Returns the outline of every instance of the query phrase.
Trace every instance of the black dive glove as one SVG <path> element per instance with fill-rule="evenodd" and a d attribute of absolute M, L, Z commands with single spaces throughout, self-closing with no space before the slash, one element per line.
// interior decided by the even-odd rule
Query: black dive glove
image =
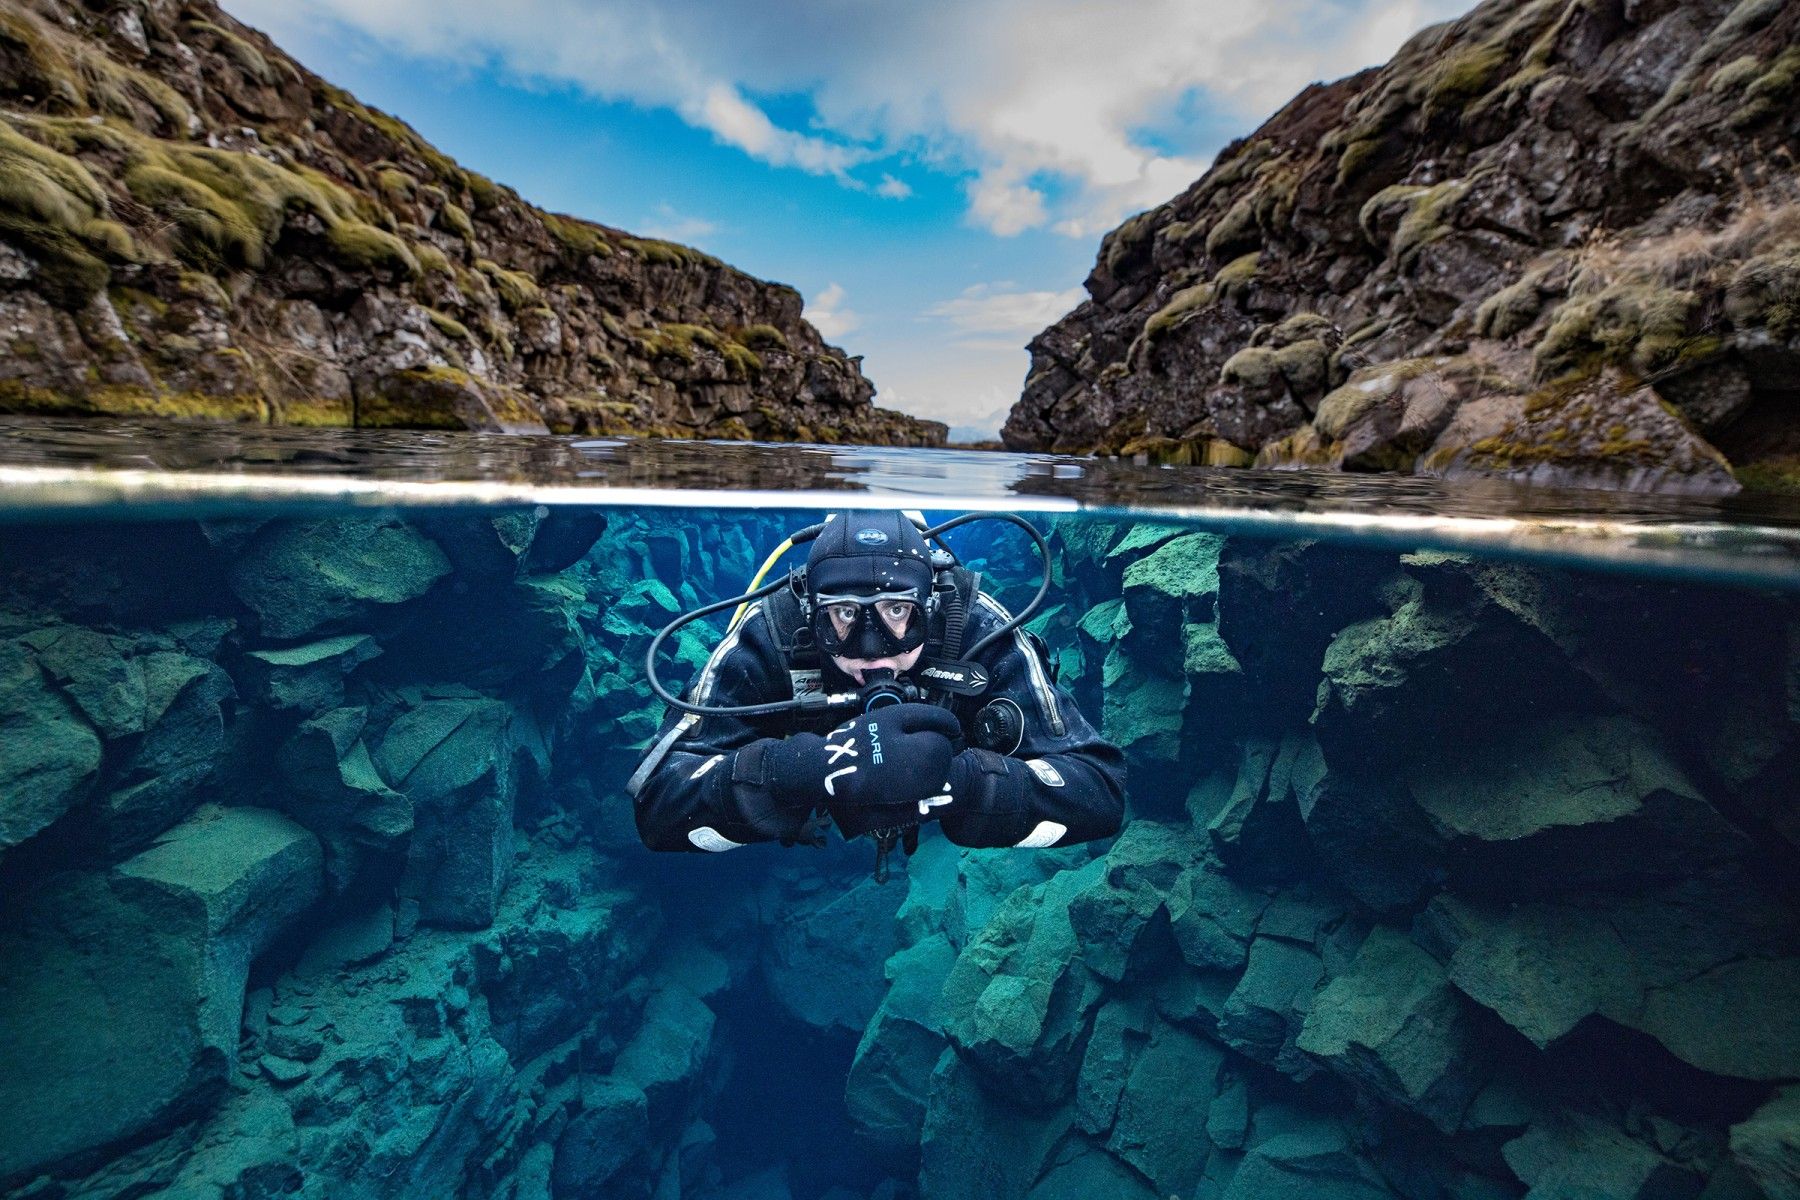
<path fill-rule="evenodd" d="M 933 803 L 942 797 L 954 756 L 961 743 L 961 725 L 952 713 L 936 706 L 908 702 L 886 707 L 853 719 L 822 737 L 810 734 L 793 734 L 768 750 L 769 786 L 798 802 L 825 805 L 846 840 L 875 829 L 903 827 L 920 823 L 932 814 Z"/>

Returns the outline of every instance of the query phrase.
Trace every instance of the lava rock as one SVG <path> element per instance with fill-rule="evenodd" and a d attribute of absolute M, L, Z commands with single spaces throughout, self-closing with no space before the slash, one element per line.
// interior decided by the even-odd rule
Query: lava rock
<path fill-rule="evenodd" d="M 260 529 L 244 552 L 232 561 L 228 574 L 233 593 L 256 614 L 261 632 L 271 638 L 301 638 L 365 616 L 379 608 L 401 604 L 424 594 L 452 568 L 440 548 L 417 530 L 393 518 L 361 517 L 318 521 L 278 521 Z"/>

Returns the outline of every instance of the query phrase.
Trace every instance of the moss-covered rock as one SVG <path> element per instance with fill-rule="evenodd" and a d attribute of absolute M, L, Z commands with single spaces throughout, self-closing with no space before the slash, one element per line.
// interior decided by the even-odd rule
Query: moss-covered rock
<path fill-rule="evenodd" d="M 256 616 L 264 635 L 286 639 L 303 637 L 361 617 L 376 607 L 398 605 L 422 595 L 451 569 L 448 560 L 434 543 L 403 522 L 378 517 L 276 522 L 258 533 L 246 551 L 235 559 L 230 576 L 233 592 Z"/>
<path fill-rule="evenodd" d="M 42 893 L 0 943 L 1 1025 L 0 1108 L 11 1132 L 0 1151 L 0 1177 L 30 1176 L 75 1155 L 167 1129 L 198 1104 L 215 1101 L 234 1067 L 249 963 L 318 895 L 320 858 L 312 835 L 277 814 L 255 809 L 223 809 L 202 814 L 108 873 L 69 877 Z"/>

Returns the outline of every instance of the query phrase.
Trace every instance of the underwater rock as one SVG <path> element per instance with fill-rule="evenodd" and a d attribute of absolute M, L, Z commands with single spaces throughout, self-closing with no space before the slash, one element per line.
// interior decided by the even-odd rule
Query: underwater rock
<path fill-rule="evenodd" d="M 1136 1053 L 1148 1037 L 1151 1020 L 1146 1004 L 1136 999 L 1115 999 L 1106 1003 L 1096 1012 L 1077 1079 L 1074 1100 L 1076 1124 L 1085 1132 L 1104 1139 L 1110 1133 L 1117 1118 L 1119 1105 Z"/>
<path fill-rule="evenodd" d="M 1276 882 L 1298 878 L 1309 866 L 1308 844 L 1300 807 L 1325 771 L 1317 746 L 1309 737 L 1290 735 L 1278 743 L 1256 739 L 1246 741 L 1241 752 L 1241 769 L 1228 801 L 1207 825 L 1207 832 L 1218 855 L 1233 875 L 1248 882 Z"/>
<path fill-rule="evenodd" d="M 1301 818 L 1316 859 L 1346 891 L 1373 910 L 1384 913 L 1413 909 L 1445 881 L 1444 843 L 1405 787 L 1385 774 L 1366 776 L 1340 770 L 1328 772 L 1298 798 Z"/>
<path fill-rule="evenodd" d="M 101 735 L 109 741 L 144 732 L 147 700 L 143 661 L 133 652 L 139 647 L 131 638 L 112 636 L 80 626 L 55 626 L 28 634 L 22 641 L 33 649 L 38 665 L 62 690 Z"/>
<path fill-rule="evenodd" d="M 1204 970 L 1240 972 L 1247 962 L 1249 947 L 1259 919 L 1269 903 L 1269 896 L 1236 883 L 1216 861 L 1209 860 L 1184 871 L 1171 887 L 1166 902 L 1170 918 L 1172 935 L 1184 962 Z"/>
<path fill-rule="evenodd" d="M 413 694 L 413 703 L 388 726 L 373 754 L 373 762 L 392 789 L 404 793 L 413 804 L 415 828 L 407 844 L 407 870 L 400 893 L 419 902 L 421 920 L 451 928 L 483 928 L 493 920 L 513 854 L 514 742 L 512 731 L 513 709 L 505 703 L 465 691 L 455 694 Z"/>
<path fill-rule="evenodd" d="M 1797 1200 L 1800 1196 L 1800 1087 L 1790 1086 L 1783 1089 L 1747 1119 L 1730 1130 L 1730 1149 L 1734 1159 L 1771 1200 Z"/>
<path fill-rule="evenodd" d="M 410 525 L 391 518 L 358 517 L 318 521 L 275 521 L 262 528 L 230 566 L 228 575 L 232 592 L 257 615 L 261 633 L 270 638 L 293 639 L 328 630 L 380 607 L 397 605 L 423 595 L 452 568 L 439 546 Z"/>
<path fill-rule="evenodd" d="M 881 1003 L 885 985 L 870 965 L 894 954 L 894 909 L 900 898 L 895 890 L 865 877 L 840 893 L 828 888 L 814 894 L 805 905 L 786 913 L 761 961 L 762 974 L 774 999 L 799 1022 L 823 1031 L 860 1035 Z"/>
<path fill-rule="evenodd" d="M 1219 556 L 1218 635 L 1254 686 L 1247 688 L 1240 720 L 1246 728 L 1287 728 L 1305 719 L 1315 706 L 1323 657 L 1334 636 L 1352 622 L 1383 612 L 1377 585 L 1393 570 L 1390 557 L 1309 540 L 1271 545 L 1251 539 L 1228 539 Z"/>
<path fill-rule="evenodd" d="M 648 1104 L 644 1091 L 632 1082 L 614 1077 L 602 1077 L 585 1081 L 581 1090 L 582 1109 L 572 1118 L 556 1144 L 551 1195 L 572 1200 L 648 1200 L 651 1185 L 645 1153 L 649 1135 Z"/>
<path fill-rule="evenodd" d="M 1330 979 L 1314 997 L 1296 1046 L 1319 1059 L 1350 1084 L 1374 1094 L 1390 1104 L 1418 1113 L 1446 1134 L 1456 1131 L 1471 1100 L 1484 1082 L 1485 1052 L 1461 997 L 1450 983 L 1446 969 L 1402 932 L 1379 925 L 1369 935 L 1347 971 Z"/>
<path fill-rule="evenodd" d="M 382 652 L 379 644 L 370 635 L 351 633 L 292 648 L 252 650 L 245 654 L 243 661 L 248 694 L 271 708 L 298 710 L 312 715 L 343 705 L 345 676 Z"/>
<path fill-rule="evenodd" d="M 988 1086 L 1024 1105 L 1040 1107 L 1059 1103 L 1070 1095 L 1080 1063 L 1080 1045 L 1089 1012 L 1100 993 L 1100 980 L 1079 960 L 1082 948 L 1067 911 L 1073 898 L 1103 878 L 1104 860 L 1097 860 L 1082 868 L 1055 876 L 1040 886 L 1014 892 L 960 954 L 941 993 L 944 1028 L 955 1050 L 979 1070 Z"/>
<path fill-rule="evenodd" d="M 1753 1080 L 1780 1080 L 1800 1076 L 1800 946 L 1758 886 L 1735 874 L 1687 879 L 1641 896 L 1604 894 L 1504 906 L 1482 906 L 1441 896 L 1427 909 L 1426 922 L 1438 944 L 1448 951 L 1450 978 L 1455 985 L 1541 1047 L 1550 1047 L 1588 1017 L 1598 1016 L 1653 1036 L 1677 1058 L 1714 1074 Z M 1708 1015 L 1721 1010 L 1737 1014 L 1729 1024 Z"/>
<path fill-rule="evenodd" d="M 1167 640 L 1172 632 L 1187 624 L 1210 623 L 1216 618 L 1219 588 L 1218 559 L 1225 539 L 1215 534 L 1187 533 L 1162 543 L 1155 551 L 1128 566 L 1122 580 L 1123 607 L 1133 635 L 1126 641 L 1147 670 L 1168 672 L 1177 665 L 1167 656 Z M 1153 640 L 1154 645 L 1139 645 L 1146 638 Z"/>
<path fill-rule="evenodd" d="M 1272 936 L 1258 936 L 1251 945 L 1246 970 L 1227 1000 L 1218 1025 L 1219 1037 L 1227 1046 L 1248 1057 L 1302 1080 L 1316 1072 L 1316 1065 L 1296 1050 L 1296 1041 L 1314 1001 L 1314 993 L 1325 976 L 1321 957 L 1310 947 Z"/>
<path fill-rule="evenodd" d="M 1199 1180 L 1212 1147 L 1203 1132 L 1226 1055 L 1217 1045 L 1182 1029 L 1156 1021 L 1125 1080 L 1107 1148 L 1150 1180 L 1158 1196 L 1188 1195 Z"/>
<path fill-rule="evenodd" d="M 368 720 L 367 710 L 358 706 L 334 709 L 302 722 L 276 753 L 276 763 L 285 788 L 279 795 L 284 811 L 316 834 L 325 848 L 327 876 L 334 891 L 346 887 L 358 872 L 365 852 L 398 853 L 414 822 L 412 803 L 387 785 L 377 770 L 362 735 Z"/>
<path fill-rule="evenodd" d="M 956 1200 L 973 1195 L 996 1200 L 1024 1200 L 1042 1173 L 1044 1164 L 1071 1126 L 1071 1115 L 1065 1105 L 1042 1112 L 1024 1111 L 991 1094 L 980 1082 L 981 1075 L 953 1048 L 940 1058 L 932 1075 L 921 1145 L 920 1200 Z"/>
<path fill-rule="evenodd" d="M 1068 901 L 1068 923 L 1083 947 L 1082 962 L 1099 976 L 1116 982 L 1125 979 L 1139 956 L 1153 960 L 1166 956 L 1167 940 L 1147 942 L 1144 956 L 1134 952 L 1159 915 L 1167 929 L 1165 901 L 1177 877 L 1200 861 L 1206 847 L 1188 828 L 1140 820 L 1128 823 L 1103 860 L 1106 869 L 1100 879 Z"/>
<path fill-rule="evenodd" d="M 1354 1153 L 1347 1137 L 1335 1127 L 1321 1125 L 1305 1131 L 1279 1134 L 1257 1143 L 1249 1149 L 1223 1193 L 1222 1200 L 1392 1200 L 1393 1194 L 1371 1167 Z"/>
<path fill-rule="evenodd" d="M 249 965 L 320 893 L 320 851 L 309 832 L 267 809 L 206 809 L 110 872 L 59 877 L 29 899 L 16 927 L 0 938 L 0 1121 L 8 1132 L 0 1142 L 0 1180 L 44 1170 L 68 1157 L 155 1132 L 199 1113 L 216 1100 L 233 1068 Z"/>
<path fill-rule="evenodd" d="M 1621 1200 L 1682 1200 L 1700 1195 L 1703 1179 L 1692 1167 L 1676 1163 L 1646 1143 L 1630 1137 L 1617 1127 L 1585 1114 L 1573 1112 L 1535 1125 L 1502 1148 L 1506 1163 L 1532 1190 L 1532 1195 L 1617 1197 Z"/>
<path fill-rule="evenodd" d="M 938 997 L 956 959 L 956 949 L 942 933 L 935 933 L 889 957 L 884 971 L 890 987 L 864 1030 L 846 1082 L 845 1099 L 848 1115 L 860 1135 L 885 1151 L 915 1154 L 921 1137 L 933 1067 L 947 1047 L 937 1011 Z"/>
<path fill-rule="evenodd" d="M 32 653 L 20 642 L 0 642 L 0 854 L 33 836 L 82 801 L 101 764 L 101 739 L 67 700 L 46 680 Z"/>
<path fill-rule="evenodd" d="M 1573 668 L 1537 613 L 1518 597 L 1493 592 L 1517 576 L 1470 569 L 1454 556 L 1411 555 L 1405 560 L 1414 573 L 1391 580 L 1389 599 L 1397 602 L 1389 616 L 1360 621 L 1341 629 L 1326 648 L 1312 721 L 1328 762 L 1334 767 L 1376 772 L 1441 756 L 1441 747 L 1478 741 L 1526 720 L 1553 721 L 1565 713 L 1603 710 L 1606 706 L 1592 683 Z"/>
<path fill-rule="evenodd" d="M 1745 855 L 1750 841 L 1709 806 L 1666 753 L 1654 731 L 1623 716 L 1526 721 L 1498 736 L 1462 743 L 1456 756 L 1424 758 L 1402 774 L 1435 835 L 1447 844 L 1453 873 L 1464 892 L 1493 891 L 1508 895 L 1648 886 L 1661 879 L 1677 879 Z"/>
<path fill-rule="evenodd" d="M 614 1063 L 614 1074 L 640 1088 L 646 1097 L 652 1129 L 665 1130 L 685 1114 L 686 1105 L 697 1085 L 711 1041 L 715 1020 L 713 1011 L 683 988 L 668 986 L 654 993 L 646 1003 L 641 1026 Z"/>
<path fill-rule="evenodd" d="M 145 691 L 144 734 L 122 754 L 118 766 L 109 772 L 113 786 L 100 800 L 96 817 L 100 840 L 113 855 L 141 846 L 185 816 L 199 802 L 198 786 L 213 773 L 225 743 L 225 707 L 236 691 L 229 677 L 214 661 L 171 650 L 152 650 L 141 657 Z"/>

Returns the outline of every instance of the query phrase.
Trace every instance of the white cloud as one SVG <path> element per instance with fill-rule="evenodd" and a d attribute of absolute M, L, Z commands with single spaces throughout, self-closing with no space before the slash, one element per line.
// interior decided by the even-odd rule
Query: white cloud
<path fill-rule="evenodd" d="M 1062 291 L 1022 291 L 1010 289 L 1008 285 L 983 284 L 967 288 L 958 297 L 930 306 L 924 315 L 945 321 L 969 344 L 987 346 L 994 335 L 1007 335 L 1014 340 L 1002 342 L 1008 349 L 1016 349 L 1031 337 L 1073 309 L 1085 296 L 1084 288 L 1077 287 Z"/>
<path fill-rule="evenodd" d="M 226 0 L 234 14 L 273 33 L 317 44 L 322 21 L 354 28 L 406 52 L 474 66 L 493 66 L 527 80 L 576 85 L 602 98 L 667 108 L 752 157 L 893 196 L 907 185 L 885 174 L 874 186 L 851 172 L 897 155 L 974 176 L 967 190 L 970 219 L 1002 236 L 1042 227 L 1087 239 L 1129 213 L 1167 199 L 1200 174 L 1217 147 L 1182 115 L 1193 102 L 1226 113 L 1225 128 L 1242 133 L 1311 80 L 1336 77 L 1387 57 L 1419 25 L 1461 12 L 1468 0 L 1146 0 L 1120 5 L 1083 0 L 926 0 L 900 5 L 845 4 L 842 0 L 794 0 L 771 9 L 760 0 L 697 0 L 676 6 L 645 0 Z M 807 131 L 781 128 L 753 98 L 775 94 L 809 96 L 816 110 Z"/>
<path fill-rule="evenodd" d="M 690 244 L 718 232 L 719 227 L 716 222 L 703 218 L 679 213 L 670 204 L 664 203 L 657 206 L 655 213 L 649 220 L 638 222 L 636 226 L 643 236 Z"/>
<path fill-rule="evenodd" d="M 885 198 L 898 199 L 904 199 L 910 197 L 913 193 L 913 189 L 903 181 L 890 174 L 884 174 L 880 182 L 874 189 L 876 194 Z"/>
<path fill-rule="evenodd" d="M 827 341 L 833 341 L 856 329 L 861 321 L 856 313 L 843 307 L 846 296 L 845 288 L 833 281 L 814 298 L 806 303 L 803 314 L 804 319 L 813 324 Z"/>

